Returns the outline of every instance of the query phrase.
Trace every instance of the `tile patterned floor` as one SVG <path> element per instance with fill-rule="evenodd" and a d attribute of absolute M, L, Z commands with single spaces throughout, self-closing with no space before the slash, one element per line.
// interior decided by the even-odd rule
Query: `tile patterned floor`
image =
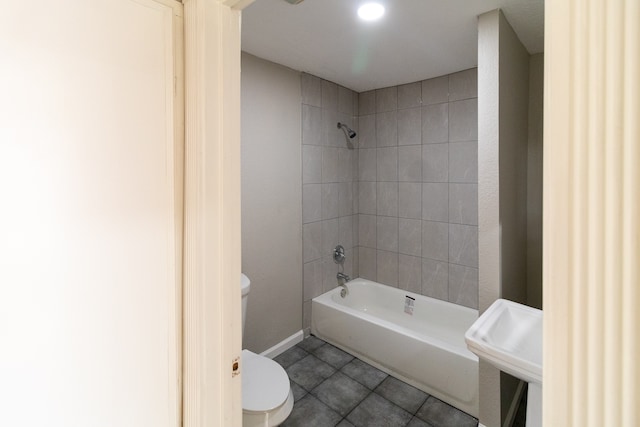
<path fill-rule="evenodd" d="M 290 378 L 295 400 L 294 409 L 282 427 L 334 427 L 455 427 L 478 426 L 478 420 L 467 414 L 405 383 L 398 380 L 327 343 L 315 337 L 311 336 L 274 359 L 284 367 Z"/>

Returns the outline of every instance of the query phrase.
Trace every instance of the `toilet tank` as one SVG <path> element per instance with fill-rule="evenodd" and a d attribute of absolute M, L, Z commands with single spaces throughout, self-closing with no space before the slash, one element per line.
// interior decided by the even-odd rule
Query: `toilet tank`
<path fill-rule="evenodd" d="M 250 280 L 245 274 L 241 274 L 241 279 L 242 301 L 242 330 L 244 334 L 244 330 L 246 315 L 246 308 L 247 304 L 248 294 L 250 290 Z"/>

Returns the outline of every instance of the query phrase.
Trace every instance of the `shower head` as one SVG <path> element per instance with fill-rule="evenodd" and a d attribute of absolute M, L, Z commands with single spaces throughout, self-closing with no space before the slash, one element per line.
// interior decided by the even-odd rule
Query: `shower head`
<path fill-rule="evenodd" d="M 343 130 L 348 137 L 352 139 L 355 138 L 356 134 L 356 132 L 354 131 L 345 124 L 338 122 L 337 125 L 338 128 Z"/>

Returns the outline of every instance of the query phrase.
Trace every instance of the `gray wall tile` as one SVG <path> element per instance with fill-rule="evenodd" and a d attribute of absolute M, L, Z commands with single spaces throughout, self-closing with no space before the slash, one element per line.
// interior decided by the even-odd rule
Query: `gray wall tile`
<path fill-rule="evenodd" d="M 338 167 L 337 176 L 339 182 L 352 182 L 357 175 L 354 174 L 354 158 L 355 152 L 353 149 L 343 148 L 338 148 Z"/>
<path fill-rule="evenodd" d="M 449 101 L 454 101 L 472 98 L 477 98 L 477 68 L 474 68 L 449 75 Z"/>
<path fill-rule="evenodd" d="M 476 140 L 471 142 L 449 143 L 449 181 L 461 183 L 478 183 L 478 146 Z"/>
<path fill-rule="evenodd" d="M 408 108 L 417 107 L 421 106 L 422 102 L 421 82 L 415 82 L 398 86 L 398 109 L 403 109 Z"/>
<path fill-rule="evenodd" d="M 422 257 L 433 259 L 433 260 L 448 261 L 449 257 L 449 224 L 440 222 L 426 221 L 422 221 Z"/>
<path fill-rule="evenodd" d="M 399 264 L 398 279 L 398 288 L 414 293 L 421 294 L 422 288 L 422 258 L 414 256 L 399 254 L 398 257 Z"/>
<path fill-rule="evenodd" d="M 420 257 L 422 253 L 422 220 L 400 218 L 398 221 L 398 253 Z"/>
<path fill-rule="evenodd" d="M 372 182 L 365 181 L 358 183 L 359 193 L 359 206 L 358 212 L 364 214 L 371 214 L 375 215 L 377 212 L 377 182 Z"/>
<path fill-rule="evenodd" d="M 340 183 L 330 183 L 328 184 L 322 184 L 322 204 L 321 208 L 322 212 L 322 220 L 336 218 L 339 216 L 339 195 Z"/>
<path fill-rule="evenodd" d="M 441 103 L 422 107 L 422 144 L 447 142 L 449 138 L 449 103 Z"/>
<path fill-rule="evenodd" d="M 378 147 L 390 146 L 394 146 L 398 145 L 397 134 L 397 111 L 390 111 L 388 112 L 376 113 L 376 139 Z"/>
<path fill-rule="evenodd" d="M 478 268 L 478 227 L 474 226 L 455 224 L 449 224 L 449 262 L 470 267 Z"/>
<path fill-rule="evenodd" d="M 344 182 L 339 184 L 338 207 L 339 212 L 338 214 L 340 217 L 349 216 L 354 213 L 353 206 L 353 201 L 354 195 L 352 182 Z"/>
<path fill-rule="evenodd" d="M 410 183 L 400 182 L 398 185 L 399 189 L 398 202 L 398 216 L 404 218 L 422 219 L 422 183 Z"/>
<path fill-rule="evenodd" d="M 422 220 L 448 222 L 449 218 L 449 201 L 448 203 L 449 191 L 448 184 L 444 183 L 423 183 L 422 208 Z"/>
<path fill-rule="evenodd" d="M 320 107 L 322 106 L 321 87 L 321 79 L 315 76 L 305 73 L 301 73 L 301 81 L 302 103 L 305 104 Z"/>
<path fill-rule="evenodd" d="M 397 287 L 398 285 L 398 252 L 390 252 L 378 250 L 377 253 L 377 281 L 390 286 Z"/>
<path fill-rule="evenodd" d="M 341 216 L 339 219 L 339 223 L 338 244 L 340 244 L 347 250 L 353 248 L 353 236 L 354 232 L 353 223 L 353 216 Z"/>
<path fill-rule="evenodd" d="M 360 214 L 358 219 L 359 225 L 359 244 L 362 248 L 362 246 L 372 248 L 376 248 L 377 244 L 377 217 L 374 215 L 364 215 Z"/>
<path fill-rule="evenodd" d="M 376 147 L 371 149 L 360 149 L 358 155 L 359 164 L 358 169 L 359 181 L 376 181 L 377 175 L 377 151 Z"/>
<path fill-rule="evenodd" d="M 322 94 L 322 109 L 329 109 L 337 112 L 338 108 L 338 88 L 337 84 L 330 82 L 326 80 L 322 80 L 321 86 Z"/>
<path fill-rule="evenodd" d="M 376 111 L 376 104 L 375 90 L 360 93 L 358 97 L 359 99 L 359 113 L 361 116 L 370 114 L 374 114 Z"/>
<path fill-rule="evenodd" d="M 449 87 L 448 76 L 443 76 L 422 81 L 422 101 L 423 105 L 435 104 L 449 101 L 448 94 Z"/>
<path fill-rule="evenodd" d="M 471 225 L 478 225 L 478 188 L 477 184 L 457 184 L 451 183 L 449 186 L 449 222 L 453 223 Z"/>
<path fill-rule="evenodd" d="M 422 258 L 422 294 L 431 297 L 446 301 L 448 300 L 448 263 L 425 258 Z"/>
<path fill-rule="evenodd" d="M 377 181 L 389 181 L 393 182 L 398 181 L 398 147 L 385 147 L 383 148 L 378 148 L 376 153 L 377 159 Z"/>
<path fill-rule="evenodd" d="M 322 199 L 322 184 L 305 184 L 303 187 L 303 192 L 302 196 L 303 202 L 303 224 L 318 221 L 322 219 L 321 201 Z"/>
<path fill-rule="evenodd" d="M 471 99 L 453 102 L 449 104 L 449 142 L 468 141 L 476 141 L 478 138 L 477 97 Z"/>
<path fill-rule="evenodd" d="M 377 219 L 377 243 L 376 248 L 379 250 L 398 252 L 398 218 L 378 216 Z"/>
<path fill-rule="evenodd" d="M 309 300 L 322 294 L 323 288 L 322 284 L 323 270 L 322 260 L 320 259 L 304 264 L 303 271 L 303 300 Z"/>
<path fill-rule="evenodd" d="M 426 144 L 422 146 L 422 176 L 423 182 L 448 182 L 448 143 L 443 143 L 441 144 Z"/>
<path fill-rule="evenodd" d="M 353 106 L 353 92 L 345 87 L 339 86 L 338 89 L 338 112 L 343 113 L 350 115 L 354 115 Z"/>
<path fill-rule="evenodd" d="M 303 262 L 306 263 L 321 258 L 322 248 L 322 222 L 313 222 L 315 223 L 303 224 Z"/>
<path fill-rule="evenodd" d="M 302 145 L 302 160 L 303 184 L 317 183 L 321 183 L 322 152 L 322 147 L 310 145 Z"/>
<path fill-rule="evenodd" d="M 367 247 L 360 246 L 359 249 L 359 271 L 360 277 L 371 280 L 377 280 L 377 268 L 376 261 L 377 253 L 376 249 Z"/>
<path fill-rule="evenodd" d="M 309 145 L 323 145 L 322 134 L 322 109 L 318 107 L 306 105 L 302 105 L 302 143 Z"/>
<path fill-rule="evenodd" d="M 322 183 L 338 182 L 338 148 L 332 147 L 323 147 L 322 154 Z"/>
<path fill-rule="evenodd" d="M 359 148 L 374 148 L 377 146 L 376 137 L 376 114 L 370 114 L 372 115 L 360 116 L 358 121 L 359 129 L 358 133 L 359 143 Z"/>
<path fill-rule="evenodd" d="M 322 108 L 322 144 L 326 146 L 332 147 L 336 147 L 340 146 L 343 140 L 344 135 L 342 131 L 337 128 L 338 114 L 336 110 L 331 110 Z"/>
<path fill-rule="evenodd" d="M 417 108 L 412 108 L 397 111 L 398 144 L 399 145 L 417 145 L 422 143 L 422 111 L 420 107 Z"/>
<path fill-rule="evenodd" d="M 406 182 L 422 182 L 422 156 L 421 152 L 422 148 L 421 145 L 413 145 L 411 146 L 400 146 L 397 148 L 398 152 L 398 180 Z"/>
<path fill-rule="evenodd" d="M 337 279 L 337 272 L 339 271 L 339 267 L 333 260 L 332 256 L 324 256 L 322 262 L 323 260 L 323 293 L 329 291 L 337 286 L 338 286 Z"/>
<path fill-rule="evenodd" d="M 338 244 L 339 236 L 339 223 L 337 218 L 321 221 L 322 227 L 322 251 L 321 255 L 323 258 L 333 253 L 334 247 Z"/>
<path fill-rule="evenodd" d="M 377 215 L 398 217 L 398 182 L 377 182 Z"/>
<path fill-rule="evenodd" d="M 396 86 L 390 87 L 376 90 L 376 112 L 381 112 L 392 111 L 397 110 L 398 106 L 398 91 Z"/>
<path fill-rule="evenodd" d="M 469 307 L 474 309 L 478 309 L 478 269 L 454 264 L 449 264 L 449 293 L 448 300 L 451 302 Z"/>

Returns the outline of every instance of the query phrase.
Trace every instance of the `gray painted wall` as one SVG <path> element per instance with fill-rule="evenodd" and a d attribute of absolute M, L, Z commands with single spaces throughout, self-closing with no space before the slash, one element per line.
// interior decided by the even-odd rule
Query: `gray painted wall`
<path fill-rule="evenodd" d="M 252 280 L 242 347 L 257 352 L 262 352 L 302 329 L 302 226 L 301 145 L 300 73 L 250 55 L 243 52 L 241 81 L 242 137 L 242 270 Z"/>
<path fill-rule="evenodd" d="M 497 10 L 479 16 L 479 56 L 478 79 L 479 101 L 479 190 L 479 300 L 480 310 L 484 311 L 495 299 L 503 297 L 526 304 L 527 288 L 527 174 L 529 56 L 502 13 Z M 481 361 L 480 366 L 480 422 L 488 426 L 502 426 L 514 396 L 518 381 Z"/>

